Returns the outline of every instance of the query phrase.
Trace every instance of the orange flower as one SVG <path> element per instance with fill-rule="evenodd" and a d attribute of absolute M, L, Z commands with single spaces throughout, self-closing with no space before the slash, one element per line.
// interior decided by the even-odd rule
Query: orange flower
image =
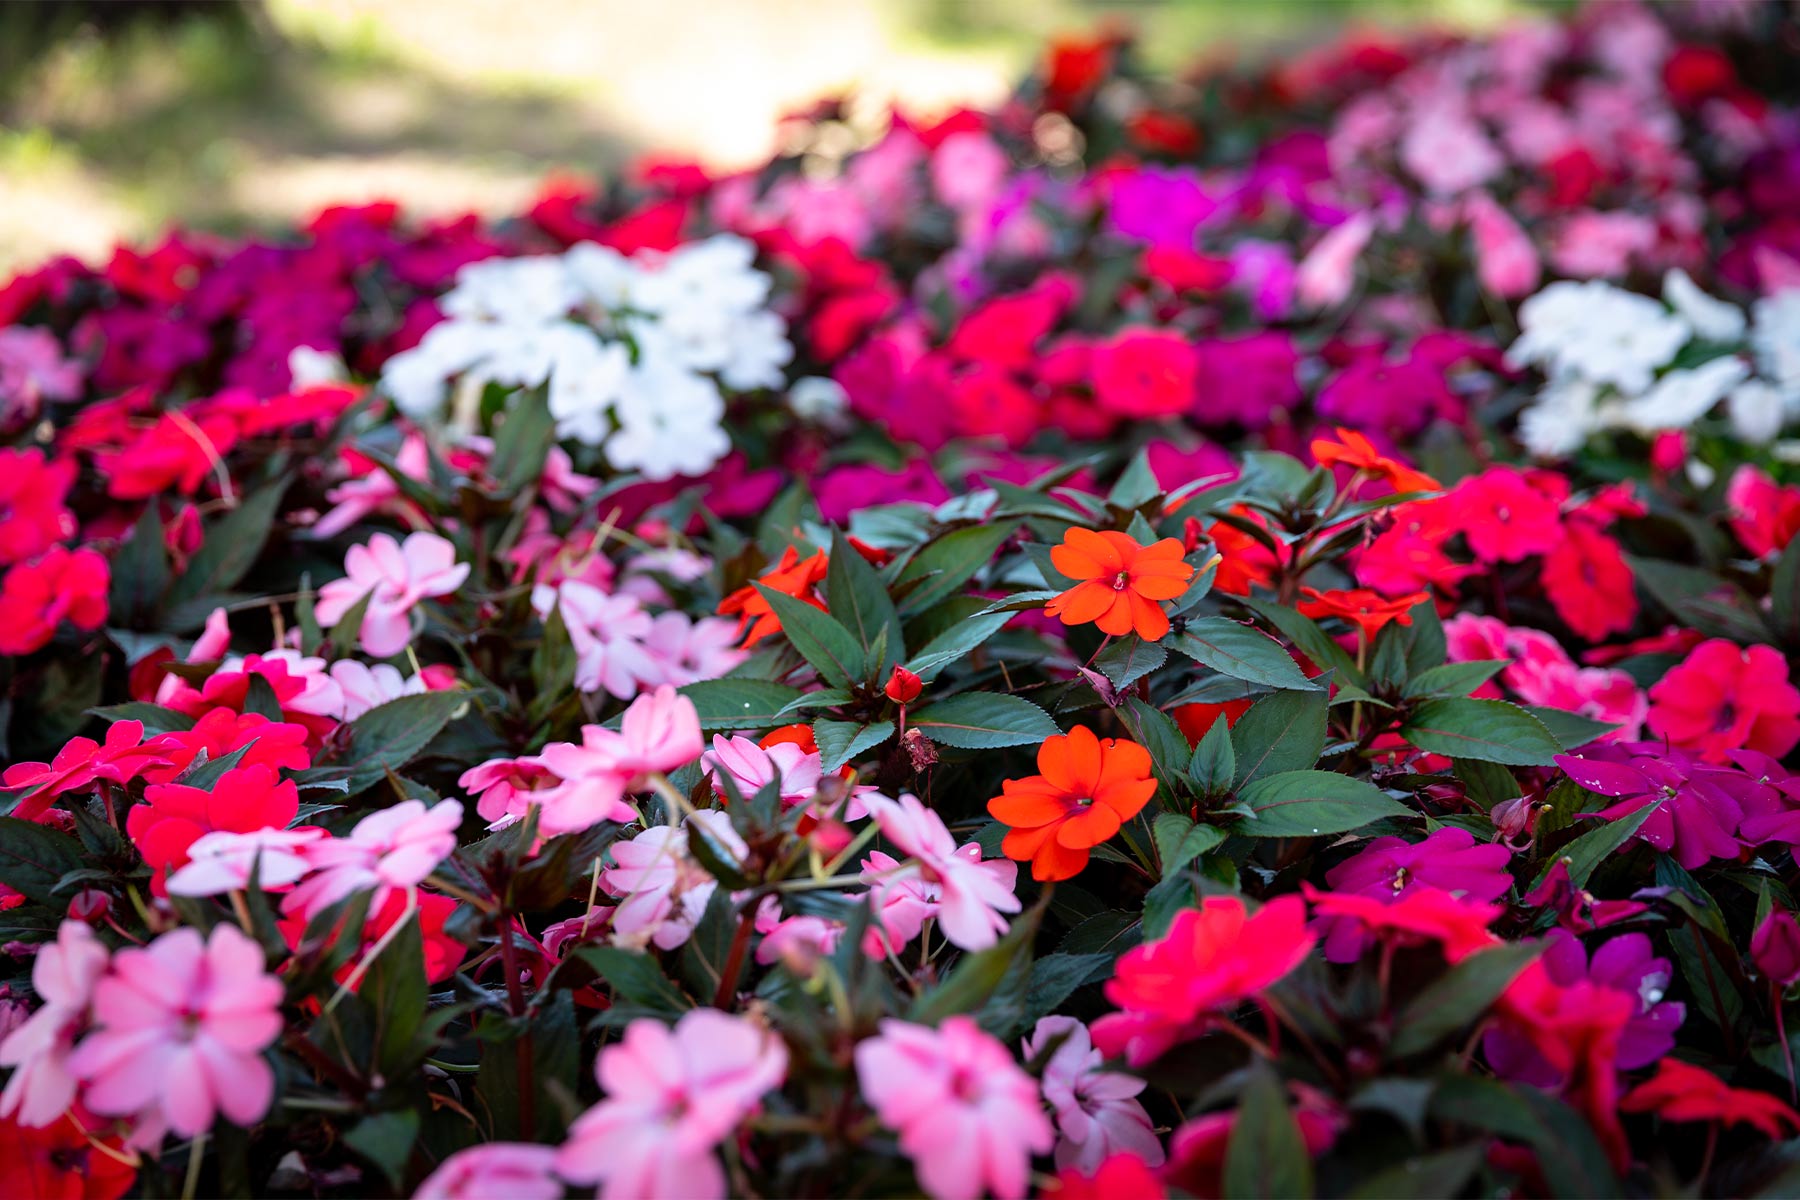
<path fill-rule="evenodd" d="M 1296 606 L 1302 614 L 1316 619 L 1322 617 L 1340 617 L 1357 625 L 1366 640 L 1372 641 L 1378 632 L 1391 621 L 1410 626 L 1410 609 L 1429 598 L 1429 593 L 1421 591 L 1390 601 L 1378 593 L 1367 589 L 1336 590 L 1324 592 L 1306 586 L 1301 592 L 1309 598 Z"/>
<path fill-rule="evenodd" d="M 1441 484 L 1428 475 L 1381 454 L 1366 436 L 1339 426 L 1336 431 L 1339 441 L 1335 443 L 1328 439 L 1315 439 L 1311 444 L 1311 452 L 1321 466 L 1343 465 L 1388 481 L 1398 493 L 1442 490 Z"/>
<path fill-rule="evenodd" d="M 1179 597 L 1186 589 L 1194 569 L 1183 560 L 1182 542 L 1169 537 L 1145 548 L 1126 534 L 1114 531 L 1097 532 L 1073 526 L 1066 533 L 1062 544 L 1051 549 L 1051 559 L 1057 570 L 1081 582 L 1049 602 L 1044 611 L 1070 625 L 1094 623 L 1106 634 L 1123 635 L 1135 631 L 1146 640 L 1158 640 L 1168 632 L 1171 623 L 1158 602 Z"/>
<path fill-rule="evenodd" d="M 778 565 L 755 582 L 765 587 L 792 596 L 823 611 L 827 608 L 814 587 L 826 577 L 829 556 L 823 551 L 817 551 L 804 561 L 800 561 L 797 549 L 791 545 L 785 549 Z M 747 584 L 724 598 L 718 611 L 722 615 L 736 615 L 739 620 L 739 633 L 746 647 L 754 645 L 765 637 L 781 631 L 782 626 L 767 599 L 752 585 Z"/>
<path fill-rule="evenodd" d="M 1011 859 L 1031 862 L 1033 877 L 1041 882 L 1073 878 L 1088 864 L 1091 848 L 1107 840 L 1141 810 L 1156 790 L 1149 753 L 1134 741 L 1099 738 L 1085 726 L 1076 726 L 1066 735 L 1047 737 L 1036 758 L 1041 775 L 1003 782 L 1003 795 L 990 800 L 987 808 L 993 817 L 1011 828 L 1002 841 L 1002 850 Z"/>

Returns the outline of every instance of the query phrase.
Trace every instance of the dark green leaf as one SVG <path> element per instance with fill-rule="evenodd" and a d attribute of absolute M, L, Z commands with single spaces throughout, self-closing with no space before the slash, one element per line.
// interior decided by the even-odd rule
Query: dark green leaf
<path fill-rule="evenodd" d="M 827 773 L 835 772 L 857 755 L 884 743 L 895 734 L 896 725 L 892 720 L 863 724 L 819 718 L 813 724 L 814 736 L 822 758 L 821 770 Z"/>
<path fill-rule="evenodd" d="M 896 608 L 878 572 L 849 542 L 840 531 L 833 530 L 826 581 L 826 595 L 829 611 L 855 637 L 866 652 L 875 646 L 882 629 L 888 630 L 886 652 L 878 662 L 870 658 L 869 667 L 874 674 L 884 676 L 887 668 L 905 656 Z"/>
<path fill-rule="evenodd" d="M 1454 758 L 1467 758 L 1512 765 L 1548 765 L 1563 748 L 1538 719 L 1519 706 L 1503 701 L 1462 698 L 1427 701 L 1414 709 L 1400 729 L 1403 738 L 1420 749 Z"/>
<path fill-rule="evenodd" d="M 1221 617 L 1211 617 L 1189 623 L 1185 631 L 1166 639 L 1167 645 L 1201 663 L 1231 677 L 1272 687 L 1299 690 L 1317 689 L 1319 685 L 1306 678 L 1284 648 L 1261 630 Z"/>
<path fill-rule="evenodd" d="M 1042 902 L 1014 919 L 1009 931 L 990 948 L 963 955 L 942 983 L 921 995 L 913 1004 L 906 1019 L 921 1024 L 934 1024 L 952 1015 L 976 1012 L 984 1006 L 1018 959 L 1029 960 L 1030 950 L 1043 910 Z"/>
<path fill-rule="evenodd" d="M 1636 577 L 1659 603 L 1683 624 L 1691 626 L 1710 636 L 1719 636 L 1742 642 L 1753 643 L 1766 640 L 1769 628 L 1757 614 L 1754 602 L 1738 587 L 1703 569 L 1664 560 L 1627 556 L 1627 561 Z"/>
<path fill-rule="evenodd" d="M 1544 948 L 1541 943 L 1522 942 L 1502 944 L 1467 957 L 1414 997 L 1400 1013 L 1389 1049 L 1394 1055 L 1405 1057 L 1423 1052 L 1445 1038 L 1461 1032 L 1481 1018 L 1510 983 L 1533 961 Z"/>
<path fill-rule="evenodd" d="M 769 603 L 781 624 L 783 634 L 829 685 L 847 688 L 864 681 L 866 656 L 856 637 L 833 616 L 789 595 L 759 584 L 754 585 Z"/>
<path fill-rule="evenodd" d="M 202 546 L 174 582 L 167 599 L 170 607 L 206 594 L 226 591 L 244 577 L 263 550 L 289 481 L 285 477 L 241 499 L 237 507 L 206 527 Z"/>
<path fill-rule="evenodd" d="M 1157 815 L 1152 827 L 1153 839 L 1165 879 L 1182 869 L 1197 858 L 1215 848 L 1226 839 L 1223 831 L 1213 826 L 1198 824 L 1184 814 L 1166 812 Z"/>
<path fill-rule="evenodd" d="M 1597 720 L 1566 710 L 1541 706 L 1527 706 L 1525 710 L 1541 722 L 1564 750 L 1573 750 L 1592 742 L 1608 731 L 1619 728 L 1617 724 Z"/>
<path fill-rule="evenodd" d="M 946 666 L 964 659 L 1001 629 L 1011 618 L 1011 613 L 989 613 L 972 616 L 958 622 L 926 643 L 906 665 L 926 682 L 933 680 Z"/>
<path fill-rule="evenodd" d="M 694 1007 L 693 1003 L 674 986 L 654 957 L 613 947 L 583 947 L 576 954 L 597 972 L 621 1001 L 672 1016 Z"/>
<path fill-rule="evenodd" d="M 0 882 L 39 904 L 59 905 L 55 892 L 58 882 L 68 873 L 84 866 L 81 846 L 76 840 L 43 825 L 13 817 L 0 817 Z"/>
<path fill-rule="evenodd" d="M 1229 731 L 1235 752 L 1237 783 L 1241 786 L 1283 772 L 1311 769 L 1316 766 L 1326 741 L 1328 696 L 1323 690 L 1312 692 L 1277 691 L 1254 703 Z"/>
<path fill-rule="evenodd" d="M 1236 777 L 1236 759 L 1231 728 L 1221 714 L 1197 744 L 1189 763 L 1188 774 L 1196 789 L 1203 795 L 1224 795 L 1234 788 Z M 1317 762 L 1316 751 L 1309 761 Z M 1310 696 L 1316 693 L 1301 693 Z"/>
<path fill-rule="evenodd" d="M 494 452 L 487 464 L 486 472 L 506 492 L 517 492 L 542 474 L 549 450 L 555 442 L 555 421 L 550 412 L 545 388 L 537 387 L 517 394 L 506 411 L 494 440 Z"/>
<path fill-rule="evenodd" d="M 399 771 L 422 751 L 469 699 L 467 693 L 451 690 L 403 696 L 375 707 L 349 723 L 349 745 L 338 761 L 351 768 L 347 792 L 355 795 L 384 778 L 391 771 Z"/>
<path fill-rule="evenodd" d="M 1406 681 L 1403 695 L 1408 698 L 1435 697 L 1459 698 L 1467 696 L 1509 664 L 1504 660 L 1476 660 L 1442 664 L 1426 669 Z"/>
<path fill-rule="evenodd" d="M 995 693 L 965 693 L 927 706 L 910 715 L 909 723 L 934 742 L 963 749 L 986 749 L 1038 743 L 1062 731 L 1043 709 L 1019 697 Z"/>
<path fill-rule="evenodd" d="M 1133 457 L 1105 498 L 1108 504 L 1120 509 L 1136 509 L 1148 504 L 1161 494 L 1162 488 L 1149 464 L 1147 449 L 1140 449 Z"/>
<path fill-rule="evenodd" d="M 694 703 L 703 732 L 766 729 L 782 723 L 783 709 L 803 695 L 800 689 L 763 680 L 736 678 L 723 678 L 689 684 L 677 690 Z"/>
<path fill-rule="evenodd" d="M 1313 1195 L 1312 1160 L 1295 1117 L 1288 1106 L 1283 1083 L 1269 1068 L 1259 1062 L 1252 1069 L 1241 1094 L 1225 1155 L 1222 1192 L 1226 1200 L 1286 1200 Z"/>
<path fill-rule="evenodd" d="M 1351 1200 L 1434 1200 L 1461 1195 L 1470 1179 L 1486 1160 L 1487 1146 L 1479 1142 L 1435 1153 L 1411 1157 L 1368 1178 L 1348 1194 Z"/>
<path fill-rule="evenodd" d="M 1150 754 L 1157 776 L 1172 789 L 1184 789 L 1186 785 L 1186 769 L 1190 754 L 1188 741 L 1172 718 L 1134 694 L 1128 698 L 1122 710 L 1128 728 Z"/>
<path fill-rule="evenodd" d="M 1268 776 L 1240 789 L 1238 798 L 1256 814 L 1237 823 L 1232 832 L 1255 837 L 1298 837 L 1349 832 L 1384 817 L 1413 815 L 1413 811 L 1363 780 L 1326 771 L 1303 770 Z"/>
<path fill-rule="evenodd" d="M 1127 688 L 1146 675 L 1163 665 L 1167 658 L 1167 651 L 1160 643 L 1145 641 L 1134 635 L 1114 640 L 1095 660 L 1093 665 L 1098 669 L 1119 689 Z"/>
<path fill-rule="evenodd" d="M 344 1134 L 344 1142 L 353 1151 L 380 1170 L 392 1188 L 399 1190 L 406 1177 L 408 1163 L 418 1136 L 419 1114 L 417 1110 L 408 1109 L 374 1114 L 362 1118 Z"/>
<path fill-rule="evenodd" d="M 1015 527 L 1011 521 L 996 522 L 954 530 L 928 544 L 914 556 L 901 572 L 898 581 L 923 580 L 906 595 L 900 607 L 910 613 L 921 612 L 960 590 L 975 573 L 987 565 Z"/>
<path fill-rule="evenodd" d="M 1575 888 L 1584 888 L 1598 865 L 1624 845 L 1656 809 L 1655 804 L 1648 804 L 1615 820 L 1605 821 L 1598 827 L 1568 843 L 1556 857 L 1567 861 L 1569 878 Z M 1555 858 L 1540 870 L 1533 886 L 1541 884 L 1554 864 Z"/>
<path fill-rule="evenodd" d="M 193 718 L 170 709 L 142 701 L 131 701 L 113 705 L 98 707 L 87 711 L 111 723 L 126 720 L 137 720 L 143 724 L 146 737 L 165 732 L 191 730 L 194 723 Z"/>

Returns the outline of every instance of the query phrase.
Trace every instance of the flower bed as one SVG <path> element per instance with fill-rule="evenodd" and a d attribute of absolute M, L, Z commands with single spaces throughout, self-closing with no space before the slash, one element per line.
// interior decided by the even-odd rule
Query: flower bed
<path fill-rule="evenodd" d="M 1800 843 L 1800 441 L 1800 123 L 1791 101 L 1795 28 L 1775 6 L 1615 6 L 1480 38 L 1356 39 L 1270 66 L 1150 78 L 1124 38 L 1061 42 L 1007 105 L 871 129 L 830 105 L 792 122 L 784 155 L 743 176 L 652 162 L 605 191 L 556 183 L 517 221 L 410 224 L 388 206 L 337 209 L 266 243 L 179 234 L 96 268 L 59 260 L 0 289 L 0 639 L 6 766 L 0 832 L 0 1172 L 8 1195 L 769 1195 L 1094 1196 L 1782 1194 L 1795 1188 L 1795 1070 L 1784 1010 L 1800 969 L 1793 847 Z"/>

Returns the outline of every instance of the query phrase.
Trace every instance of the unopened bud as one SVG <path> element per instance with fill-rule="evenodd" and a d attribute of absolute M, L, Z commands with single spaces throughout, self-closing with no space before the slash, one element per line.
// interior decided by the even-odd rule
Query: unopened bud
<path fill-rule="evenodd" d="M 896 664 L 884 688 L 885 695 L 896 704 L 907 705 L 916 700 L 922 692 L 923 686 L 920 676 L 904 667 Z"/>
<path fill-rule="evenodd" d="M 106 892 L 90 888 L 77 892 L 70 900 L 67 911 L 67 918 L 91 924 L 96 924 L 105 918 L 111 907 L 112 899 Z"/>

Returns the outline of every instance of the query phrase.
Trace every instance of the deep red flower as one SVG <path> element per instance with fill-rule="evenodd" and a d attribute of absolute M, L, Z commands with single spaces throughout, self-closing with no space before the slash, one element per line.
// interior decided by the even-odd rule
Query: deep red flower
<path fill-rule="evenodd" d="M 193 495 L 204 481 L 220 470 L 223 457 L 238 440 L 238 425 L 226 415 L 192 417 L 177 411 L 165 414 L 121 449 L 99 455 L 95 464 L 107 481 L 108 494 L 118 499 L 141 499 L 173 490 L 185 495 Z"/>
<path fill-rule="evenodd" d="M 23 655 L 47 646 L 64 618 L 81 630 L 99 629 L 105 622 L 109 611 L 110 568 L 106 559 L 97 551 L 84 547 L 72 551 L 56 545 L 36 561 L 12 565 L 0 583 L 0 654 Z"/>
<path fill-rule="evenodd" d="M 1164 1200 L 1166 1193 L 1156 1174 L 1140 1157 L 1127 1153 L 1119 1153 L 1111 1156 L 1090 1174 L 1085 1174 L 1075 1167 L 1066 1168 L 1058 1173 L 1054 1187 L 1046 1187 L 1042 1193 L 1044 1200 Z"/>
<path fill-rule="evenodd" d="M 1623 1167 L 1629 1158 L 1629 1148 L 1618 1120 L 1618 1059 L 1621 1040 L 1639 1009 L 1638 999 L 1627 992 L 1585 979 L 1565 987 L 1556 983 L 1542 961 L 1533 961 L 1508 986 L 1495 1006 L 1512 1028 L 1524 1036 L 1564 1082 L 1563 1090 L 1592 1125 L 1616 1166 Z"/>
<path fill-rule="evenodd" d="M 1227 728 L 1232 728 L 1253 703 L 1249 698 L 1215 703 L 1193 703 L 1181 705 L 1172 710 L 1171 715 L 1190 744 L 1197 746 L 1221 716 L 1226 720 Z"/>
<path fill-rule="evenodd" d="M 138 1174 L 120 1140 L 111 1137 L 99 1138 L 100 1145 L 93 1144 L 71 1115 L 65 1114 L 43 1128 L 24 1127 L 11 1117 L 0 1119 L 0 1194 L 20 1200 L 116 1200 L 130 1190 Z M 100 1124 L 89 1116 L 89 1124 Z"/>
<path fill-rule="evenodd" d="M 1678 1122 L 1720 1122 L 1725 1125 L 1748 1124 L 1775 1140 L 1800 1131 L 1800 1113 L 1773 1096 L 1757 1090 L 1731 1087 L 1711 1072 L 1669 1056 L 1660 1062 L 1655 1076 L 1634 1088 L 1618 1102 L 1621 1109 L 1632 1112 L 1654 1112 L 1664 1120 Z"/>
<path fill-rule="evenodd" d="M 210 790 L 182 784 L 158 784 L 145 789 L 146 803 L 129 809 L 126 829 L 147 865 L 157 873 L 152 887 L 160 889 L 168 873 L 188 863 L 187 849 L 202 835 L 216 830 L 245 833 L 267 828 L 284 829 L 298 816 L 298 792 L 294 782 L 281 780 L 270 766 L 238 766 L 225 772 Z"/>
<path fill-rule="evenodd" d="M 1302 892 L 1320 918 L 1344 917 L 1354 919 L 1379 940 L 1407 943 L 1434 941 L 1441 945 L 1446 960 L 1453 963 L 1500 941 L 1488 928 L 1505 910 L 1504 906 L 1467 900 L 1436 888 L 1418 889 L 1390 903 L 1367 895 L 1319 891 L 1310 884 L 1302 883 Z"/>
<path fill-rule="evenodd" d="M 1450 493 L 1451 509 L 1465 534 L 1472 552 L 1483 562 L 1518 562 L 1532 555 L 1543 554 L 1556 548 L 1565 535 L 1559 509 L 1560 499 L 1539 487 L 1535 479 L 1514 468 L 1499 465 L 1459 483 Z"/>
<path fill-rule="evenodd" d="M 907 705 L 917 700 L 923 689 L 923 685 L 918 675 L 902 666 L 895 665 L 884 688 L 884 693 L 888 699 L 899 705 Z"/>
<path fill-rule="evenodd" d="M 1747 550 L 1757 558 L 1775 558 L 1800 532 L 1800 487 L 1783 487 L 1753 465 L 1739 466 L 1730 481 L 1725 495 L 1730 527 Z"/>
<path fill-rule="evenodd" d="M 172 783 L 204 750 L 209 760 L 217 760 L 241 748 L 249 746 L 238 766 L 262 765 L 274 769 L 304 770 L 312 765 L 312 756 L 308 748 L 309 730 L 298 724 L 271 721 L 258 713 L 240 713 L 229 707 L 218 707 L 206 712 L 190 729 L 164 732 L 148 743 L 167 761 L 164 765 L 154 765 L 142 772 L 148 783 Z"/>
<path fill-rule="evenodd" d="M 6 790 L 27 789 L 12 815 L 34 821 L 59 795 L 87 789 L 96 779 L 122 784 L 164 762 L 165 756 L 154 744 L 142 745 L 144 728 L 140 721 L 117 721 L 108 728 L 103 744 L 86 737 L 72 737 L 49 763 L 23 762 L 7 767 L 1 779 Z"/>
<path fill-rule="evenodd" d="M 1220 519 L 1203 530 L 1220 558 L 1213 584 L 1216 591 L 1232 595 L 1249 596 L 1255 586 L 1267 586 L 1272 583 L 1279 562 L 1275 551 L 1254 536 Z M 1260 525 L 1264 523 L 1260 516 L 1244 506 L 1237 506 L 1232 509 L 1233 515 Z"/>

